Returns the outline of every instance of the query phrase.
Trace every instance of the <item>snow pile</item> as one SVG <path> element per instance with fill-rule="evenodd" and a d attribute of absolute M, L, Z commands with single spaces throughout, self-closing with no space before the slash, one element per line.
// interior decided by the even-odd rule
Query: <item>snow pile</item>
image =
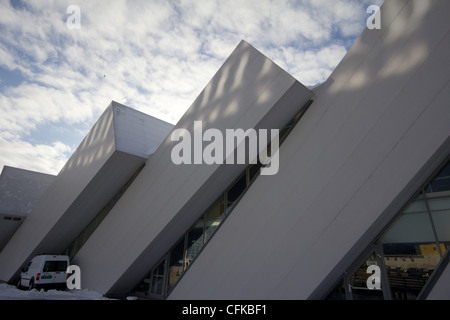
<path fill-rule="evenodd" d="M 13 286 L 4 283 L 0 285 L 0 300 L 108 300 L 107 298 L 103 297 L 103 295 L 97 292 L 91 291 L 85 289 L 60 291 L 61 290 L 38 290 L 34 289 L 29 291 L 25 290 L 20 290 Z"/>

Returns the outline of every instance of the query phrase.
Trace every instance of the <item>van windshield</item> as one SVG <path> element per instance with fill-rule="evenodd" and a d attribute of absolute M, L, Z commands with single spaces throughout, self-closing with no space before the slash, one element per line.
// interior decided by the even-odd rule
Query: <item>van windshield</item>
<path fill-rule="evenodd" d="M 66 272 L 67 268 L 67 261 L 46 261 L 43 268 L 44 272 Z"/>

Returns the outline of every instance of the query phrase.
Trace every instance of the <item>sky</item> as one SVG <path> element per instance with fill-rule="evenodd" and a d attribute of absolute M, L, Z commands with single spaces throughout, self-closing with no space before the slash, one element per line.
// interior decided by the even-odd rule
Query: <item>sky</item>
<path fill-rule="evenodd" d="M 305 85 L 312 86 L 325 81 L 366 26 L 366 21 L 372 15 L 366 11 L 370 5 L 382 5 L 382 0 L 129 0 L 0 0 L 0 171 L 4 165 L 57 175 L 99 117 L 113 100 L 175 125 L 241 40 L 245 40 Z"/>

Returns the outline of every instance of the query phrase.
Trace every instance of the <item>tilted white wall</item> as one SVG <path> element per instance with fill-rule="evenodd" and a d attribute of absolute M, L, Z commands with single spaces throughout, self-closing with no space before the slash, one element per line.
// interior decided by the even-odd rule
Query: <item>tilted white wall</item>
<path fill-rule="evenodd" d="M 382 30 L 365 30 L 325 84 L 317 89 L 315 101 L 280 149 L 280 172 L 275 176 L 260 176 L 177 284 L 169 299 L 298 299 L 317 298 L 337 280 L 383 226 L 380 220 L 388 221 L 404 203 L 397 203 L 400 194 L 405 202 L 409 195 L 404 191 L 415 192 L 411 185 L 419 175 L 421 184 L 428 176 L 422 174 L 427 165 L 437 166 L 443 160 L 442 149 L 448 143 L 450 134 L 450 68 L 448 62 L 450 47 L 450 2 L 445 0 L 385 1 L 381 12 Z"/>
<path fill-rule="evenodd" d="M 9 281 L 14 281 L 23 265 L 27 263 L 34 255 L 41 253 L 57 254 L 62 252 L 89 223 L 131 177 L 145 162 L 148 150 L 155 149 L 173 126 L 122 105 L 113 101 L 101 116 L 61 171 L 55 178 L 27 218 L 9 241 L 0 254 L 0 280 Z M 151 128 L 155 123 L 159 124 L 155 129 Z M 126 144 L 132 140 L 135 144 Z M 157 139 L 146 139 L 151 136 Z"/>
<path fill-rule="evenodd" d="M 74 258 L 74 262 L 82 268 L 82 287 L 105 293 L 128 293 L 147 274 L 149 270 L 207 208 L 245 166 L 241 165 L 176 165 L 171 162 L 171 150 L 178 142 L 171 142 L 170 134 L 160 147 L 147 162 L 143 170 L 88 241 Z M 185 128 L 192 133 L 194 121 L 204 121 L 203 130 L 214 128 L 221 130 L 239 128 L 245 129 L 266 126 L 277 128 L 285 124 L 308 99 L 312 93 L 284 71 L 248 44 L 242 41 L 237 47 L 174 128 Z M 278 116 L 266 118 L 273 110 L 278 111 Z"/>
<path fill-rule="evenodd" d="M 23 221 L 5 220 L 4 217 L 16 217 L 24 220 L 29 213 L 56 176 L 17 168 L 4 166 L 0 178 L 0 252 L 18 228 Z"/>

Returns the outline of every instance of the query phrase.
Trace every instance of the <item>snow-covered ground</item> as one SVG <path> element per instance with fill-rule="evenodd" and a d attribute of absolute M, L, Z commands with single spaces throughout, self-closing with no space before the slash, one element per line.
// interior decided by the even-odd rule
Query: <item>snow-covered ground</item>
<path fill-rule="evenodd" d="M 4 284 L 0 284 L 0 300 L 108 300 L 102 294 L 92 291 L 82 289 L 78 290 L 68 290 L 64 291 L 56 290 L 38 290 L 34 289 L 29 291 L 27 290 L 19 290 L 14 286 L 3 283 Z"/>

